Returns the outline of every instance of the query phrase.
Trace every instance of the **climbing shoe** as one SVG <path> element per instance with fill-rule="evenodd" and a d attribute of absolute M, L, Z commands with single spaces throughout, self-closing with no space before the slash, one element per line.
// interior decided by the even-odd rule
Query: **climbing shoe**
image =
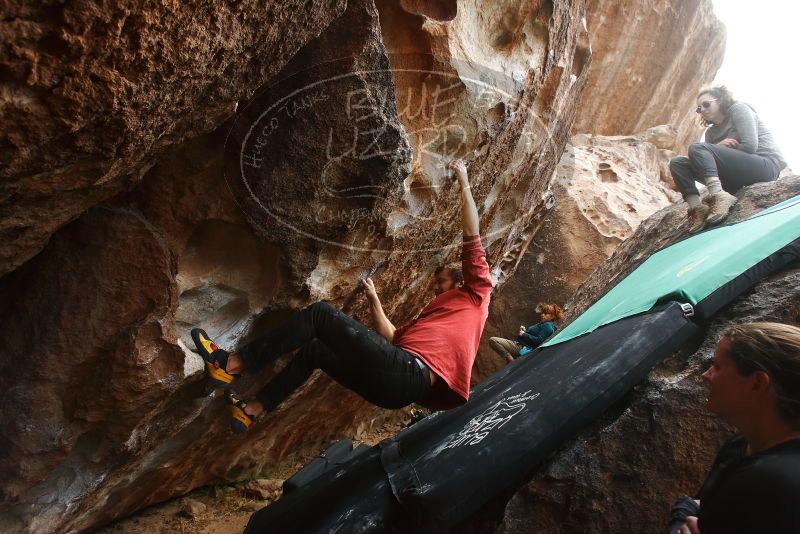
<path fill-rule="evenodd" d="M 197 328 L 191 330 L 191 336 L 196 346 L 198 352 L 205 362 L 206 370 L 211 383 L 216 387 L 225 387 L 233 381 L 236 375 L 229 374 L 226 370 L 229 354 L 226 350 L 221 349 L 212 341 L 204 330 Z"/>
<path fill-rule="evenodd" d="M 704 204 L 699 205 L 688 209 L 688 217 L 690 222 L 689 233 L 693 234 L 698 232 L 704 228 L 706 224 L 707 217 L 710 211 L 710 207 Z"/>
<path fill-rule="evenodd" d="M 726 218 L 732 206 L 736 203 L 737 199 L 736 197 L 723 191 L 709 196 L 710 211 L 707 220 L 707 224 L 712 225 L 718 224 Z"/>
<path fill-rule="evenodd" d="M 226 389 L 225 393 L 227 401 L 230 405 L 231 409 L 231 419 L 230 423 L 232 431 L 235 433 L 241 433 L 246 431 L 251 425 L 253 421 L 253 418 L 245 412 L 246 402 L 241 399 L 232 389 Z"/>

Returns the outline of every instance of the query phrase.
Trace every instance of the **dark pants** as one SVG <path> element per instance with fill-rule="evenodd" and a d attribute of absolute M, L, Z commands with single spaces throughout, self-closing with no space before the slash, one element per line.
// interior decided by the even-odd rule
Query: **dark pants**
<path fill-rule="evenodd" d="M 254 373 L 261 369 L 265 363 L 274 361 L 283 354 L 299 348 L 297 353 L 282 371 L 255 396 L 269 410 L 274 409 L 308 379 L 318 367 L 338 382 L 380 407 L 393 409 L 400 408 L 422 399 L 430 388 L 430 375 L 420 367 L 412 354 L 390 343 L 380 335 L 325 302 L 316 302 L 295 314 L 287 323 L 250 343 L 240 350 L 247 372 Z"/>
<path fill-rule="evenodd" d="M 767 158 L 735 149 L 708 143 L 694 143 L 689 146 L 688 157 L 679 156 L 670 160 L 669 167 L 676 185 L 685 199 L 689 195 L 699 195 L 694 181 L 704 182 L 705 178 L 716 176 L 719 177 L 723 189 L 734 195 L 741 187 L 759 182 L 765 182 L 775 180 L 779 174 L 778 164 Z"/>

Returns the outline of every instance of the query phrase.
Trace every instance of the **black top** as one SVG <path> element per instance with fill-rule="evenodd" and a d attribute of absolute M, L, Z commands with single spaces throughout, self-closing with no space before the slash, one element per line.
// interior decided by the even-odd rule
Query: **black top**
<path fill-rule="evenodd" d="M 699 493 L 700 504 L 699 527 L 702 534 L 726 534 L 744 532 L 763 534 L 800 534 L 800 439 L 792 440 L 750 456 L 746 456 L 746 441 L 739 435 L 735 435 L 720 449 L 710 472 Z"/>

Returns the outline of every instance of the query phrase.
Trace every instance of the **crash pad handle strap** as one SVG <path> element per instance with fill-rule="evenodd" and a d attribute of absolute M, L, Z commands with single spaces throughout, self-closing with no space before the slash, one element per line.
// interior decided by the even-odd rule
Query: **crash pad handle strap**
<path fill-rule="evenodd" d="M 380 460 L 393 494 L 399 503 L 417 518 L 427 517 L 420 499 L 421 484 L 413 465 L 403 457 L 400 448 L 400 443 L 392 438 L 388 438 L 380 442 Z"/>

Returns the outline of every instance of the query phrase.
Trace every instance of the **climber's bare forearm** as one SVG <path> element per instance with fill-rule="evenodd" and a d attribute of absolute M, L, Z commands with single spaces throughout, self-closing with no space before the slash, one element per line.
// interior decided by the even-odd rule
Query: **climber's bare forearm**
<path fill-rule="evenodd" d="M 468 184 L 462 183 L 461 193 L 462 209 L 462 216 L 463 236 L 473 236 L 479 234 L 479 218 L 477 209 Z"/>
<path fill-rule="evenodd" d="M 477 208 L 473 199 L 469 182 L 466 164 L 463 160 L 453 160 L 447 166 L 448 170 L 454 173 L 455 178 L 459 184 L 461 195 L 462 227 L 464 236 L 473 236 L 479 234 L 479 218 Z"/>
<path fill-rule="evenodd" d="M 377 332 L 391 343 L 393 340 L 396 328 L 388 319 L 383 311 L 382 306 L 379 300 L 376 297 L 375 299 L 371 299 L 370 304 L 373 320 L 376 332 Z"/>

